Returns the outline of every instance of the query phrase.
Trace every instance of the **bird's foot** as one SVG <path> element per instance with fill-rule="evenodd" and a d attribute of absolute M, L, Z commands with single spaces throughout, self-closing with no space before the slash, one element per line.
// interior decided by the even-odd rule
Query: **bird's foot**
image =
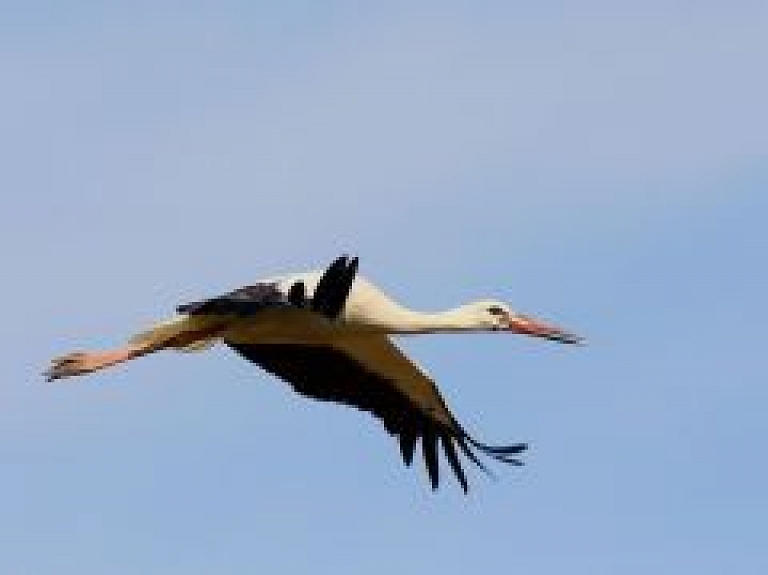
<path fill-rule="evenodd" d="M 48 382 L 64 378 L 82 375 L 93 372 L 126 360 L 131 356 L 132 350 L 117 350 L 113 351 L 95 353 L 89 352 L 75 352 L 53 359 L 49 368 L 43 374 Z"/>

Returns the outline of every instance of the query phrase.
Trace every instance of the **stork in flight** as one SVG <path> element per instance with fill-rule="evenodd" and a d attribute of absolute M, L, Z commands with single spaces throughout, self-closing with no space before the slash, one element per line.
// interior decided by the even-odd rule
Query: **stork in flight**
<path fill-rule="evenodd" d="M 54 359 L 45 374 L 48 381 L 86 374 L 164 349 L 198 352 L 221 341 L 243 357 L 289 383 L 299 393 L 315 399 L 345 404 L 370 412 L 382 421 L 388 432 L 397 437 L 405 464 L 411 466 L 418 440 L 433 490 L 439 486 L 438 443 L 465 493 L 469 485 L 458 452 L 485 471 L 477 452 L 507 464 L 522 465 L 518 457 L 528 446 L 523 443 L 504 446 L 490 446 L 472 438 L 451 413 L 432 379 L 405 356 L 389 337 L 422 333 L 501 332 L 524 334 L 571 345 L 582 341 L 578 336 L 511 310 L 505 303 L 489 300 L 477 301 L 444 312 L 428 313 L 413 311 L 399 305 L 362 277 L 357 276 L 358 259 L 344 256 L 334 261 L 325 272 L 311 272 L 268 279 L 214 298 L 181 305 L 176 316 L 133 337 L 124 347 L 104 352 L 76 352 Z"/>

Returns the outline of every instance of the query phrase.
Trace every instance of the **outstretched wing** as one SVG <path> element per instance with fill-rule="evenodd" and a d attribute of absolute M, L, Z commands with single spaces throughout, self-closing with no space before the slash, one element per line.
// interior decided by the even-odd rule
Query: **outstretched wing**
<path fill-rule="evenodd" d="M 238 344 L 227 342 L 239 354 L 292 385 L 296 391 L 311 398 L 345 404 L 369 412 L 382 421 L 388 432 L 398 437 L 404 462 L 409 466 L 413 460 L 416 444 L 420 439 L 427 472 L 433 489 L 439 486 L 438 442 L 442 446 L 446 459 L 465 492 L 468 488 L 468 482 L 457 452 L 456 446 L 474 463 L 485 469 L 473 451 L 473 447 L 497 460 L 516 465 L 522 464 L 514 456 L 527 449 L 525 443 L 496 448 L 482 444 L 470 437 L 453 417 L 433 381 L 417 367 L 385 336 L 372 335 L 335 341 L 332 345 L 269 344 Z"/>
<path fill-rule="evenodd" d="M 177 313 L 189 315 L 221 315 L 245 317 L 257 314 L 265 309 L 288 308 L 308 308 L 330 319 L 335 319 L 341 312 L 348 296 L 357 271 L 358 259 L 343 256 L 336 259 L 326 270 L 321 277 L 311 300 L 307 297 L 305 284 L 301 281 L 296 281 L 286 293 L 279 289 L 278 282 L 260 283 L 240 288 L 221 296 L 178 306 Z"/>

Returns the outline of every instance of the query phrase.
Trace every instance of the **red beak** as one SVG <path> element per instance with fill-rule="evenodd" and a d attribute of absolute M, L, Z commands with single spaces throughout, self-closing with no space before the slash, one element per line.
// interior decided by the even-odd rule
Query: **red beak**
<path fill-rule="evenodd" d="M 579 344 L 584 343 L 584 338 L 562 329 L 556 326 L 551 325 L 530 317 L 522 315 L 514 315 L 509 317 L 509 326 L 508 328 L 511 332 L 544 338 L 561 343 L 572 344 Z"/>

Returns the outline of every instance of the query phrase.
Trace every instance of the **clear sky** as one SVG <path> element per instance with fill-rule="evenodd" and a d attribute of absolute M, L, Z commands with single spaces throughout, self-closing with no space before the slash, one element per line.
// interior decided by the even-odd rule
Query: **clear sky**
<path fill-rule="evenodd" d="M 3 2 L 0 24 L 0 158 L 2 282 L 0 354 L 0 572 L 11 575 L 324 573 L 336 575 L 370 573 L 701 574 L 768 573 L 768 364 L 765 335 L 768 320 L 768 5 L 764 2 L 551 2 L 236 2 L 25 2 Z M 404 469 L 395 442 L 366 414 L 305 400 L 223 348 L 199 355 L 161 354 L 91 377 L 47 386 L 39 375 L 51 356 L 75 349 L 113 346 L 187 299 L 213 294 L 274 273 L 320 267 L 343 251 L 360 255 L 362 271 L 408 305 L 434 310 L 479 297 L 500 297 L 522 311 L 553 320 L 588 337 L 591 345 L 577 349 L 502 335 L 434 336 L 407 340 L 404 347 L 438 380 L 449 403 L 471 432 L 489 442 L 531 442 L 524 469 L 495 467 L 496 481 L 472 472 L 469 498 L 451 478 L 431 493 L 423 468 Z"/>

